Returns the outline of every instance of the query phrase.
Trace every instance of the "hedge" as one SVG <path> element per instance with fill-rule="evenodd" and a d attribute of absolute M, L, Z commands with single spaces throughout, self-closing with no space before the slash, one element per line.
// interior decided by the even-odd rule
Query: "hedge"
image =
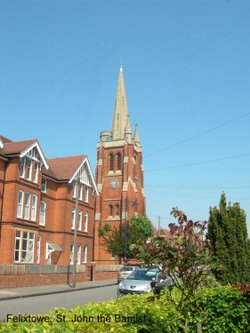
<path fill-rule="evenodd" d="M 152 301 L 153 295 L 148 294 L 144 295 L 132 295 L 111 301 L 81 306 L 78 306 L 70 310 L 62 309 L 55 309 L 47 314 L 39 316 L 30 317 L 30 320 L 36 320 L 36 322 L 17 322 L 11 321 L 0 324 L 0 333 L 6 333 L 12 332 L 21 333 L 71 333 L 76 332 L 81 333 L 104 333 L 108 332 L 121 333 L 160 333 L 180 333 L 184 332 L 184 318 L 175 308 L 171 302 L 167 301 L 164 295 L 159 299 Z M 213 332 L 224 333 L 245 333 L 249 332 L 249 324 L 247 318 L 249 311 L 249 306 L 245 301 L 240 291 L 237 291 L 230 287 L 220 287 L 216 288 L 204 289 L 200 292 L 200 302 L 204 308 L 208 313 L 207 322 L 202 330 L 207 333 Z M 190 333 L 196 332 L 195 322 L 199 319 L 196 313 L 189 307 L 189 317 L 191 325 Z M 73 322 L 76 316 L 80 321 Z M 44 322 L 37 322 L 43 320 Z"/>

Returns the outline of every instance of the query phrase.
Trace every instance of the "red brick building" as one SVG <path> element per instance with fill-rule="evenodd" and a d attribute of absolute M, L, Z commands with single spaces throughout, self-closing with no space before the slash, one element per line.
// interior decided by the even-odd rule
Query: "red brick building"
<path fill-rule="evenodd" d="M 95 230 L 95 262 L 98 264 L 102 263 L 107 264 L 115 261 L 111 254 L 106 252 L 102 245 L 102 240 L 98 233 L 98 229 L 107 223 L 114 227 L 119 228 L 119 226 L 134 215 L 146 215 L 142 159 L 142 145 L 141 145 L 138 131 L 138 127 L 136 124 L 134 135 L 132 134 L 128 109 L 123 71 L 121 67 L 120 70 L 112 122 L 112 130 L 101 132 L 97 150 L 96 182 L 100 194 L 96 199 L 95 221 L 96 225 Z"/>
<path fill-rule="evenodd" d="M 94 214 L 95 196 L 98 192 L 88 159 L 85 155 L 52 159 L 46 160 L 41 148 L 37 140 L 31 140 L 19 142 L 14 142 L 0 135 L 0 264 L 48 264 L 67 265 L 72 263 L 73 257 L 73 237 L 76 220 L 78 224 L 77 241 L 77 264 L 90 264 L 93 260 Z M 78 176 L 80 177 L 80 184 L 78 214 L 78 222 L 76 216 L 75 205 L 76 190 L 75 183 Z"/>
<path fill-rule="evenodd" d="M 113 227 L 119 227 L 126 221 L 134 215 L 145 215 L 145 198 L 143 186 L 142 149 L 136 124 L 134 135 L 132 134 L 127 104 L 123 72 L 121 67 L 118 83 L 111 131 L 101 132 L 98 150 L 96 173 L 96 182 L 93 176 L 89 162 L 86 155 L 50 159 L 46 158 L 37 140 L 31 140 L 15 142 L 0 135 L 0 287 L 20 287 L 28 285 L 37 285 L 59 283 L 67 283 L 72 270 L 74 228 L 77 227 L 77 281 L 88 279 L 91 270 L 93 279 L 115 278 L 118 266 L 108 264 L 115 264 L 115 258 L 104 249 L 97 230 L 108 222 Z M 76 182 L 80 180 L 78 213 L 76 213 Z"/>

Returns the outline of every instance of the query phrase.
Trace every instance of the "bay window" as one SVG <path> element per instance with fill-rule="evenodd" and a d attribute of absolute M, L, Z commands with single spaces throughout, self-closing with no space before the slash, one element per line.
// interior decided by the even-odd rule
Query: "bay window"
<path fill-rule="evenodd" d="M 34 233 L 26 231 L 20 230 L 16 230 L 15 241 L 14 262 L 21 263 L 33 263 L 34 261 Z"/>

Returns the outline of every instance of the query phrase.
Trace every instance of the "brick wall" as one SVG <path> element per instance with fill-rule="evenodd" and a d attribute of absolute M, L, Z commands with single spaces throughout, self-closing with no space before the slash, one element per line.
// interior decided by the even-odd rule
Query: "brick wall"
<path fill-rule="evenodd" d="M 0 266 L 0 288 L 16 288 L 40 286 L 46 285 L 61 284 L 72 284 L 72 265 L 14 265 L 10 264 L 6 265 L 4 264 Z M 96 266 L 93 263 L 92 268 L 92 275 L 88 274 L 88 270 L 86 266 L 82 265 L 78 266 L 77 265 L 76 282 L 81 282 L 88 281 L 91 276 L 93 281 L 112 279 L 117 280 L 117 272 L 120 266 L 118 265 L 100 265 Z"/>
<path fill-rule="evenodd" d="M 58 274 L 40 274 L 10 275 L 0 275 L 0 288 L 17 288 L 28 287 L 39 286 L 59 284 L 71 284 L 72 280 L 72 275 L 66 274 L 65 273 L 61 274 L 60 273 Z M 87 277 L 86 273 L 77 273 L 76 276 L 76 282 L 80 282 L 87 281 Z"/>

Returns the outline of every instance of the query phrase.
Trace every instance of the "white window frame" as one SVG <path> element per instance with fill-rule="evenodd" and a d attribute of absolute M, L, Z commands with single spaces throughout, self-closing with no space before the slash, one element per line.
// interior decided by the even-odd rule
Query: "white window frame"
<path fill-rule="evenodd" d="M 74 244 L 71 244 L 70 251 L 70 265 L 73 265 L 74 257 Z"/>
<path fill-rule="evenodd" d="M 14 262 L 17 263 L 34 263 L 34 246 L 35 234 L 31 232 L 23 230 L 16 230 L 15 238 L 14 257 Z"/>
<path fill-rule="evenodd" d="M 80 210 L 78 214 L 78 220 L 79 218 L 78 223 L 78 230 L 81 231 L 82 229 L 82 210 Z"/>
<path fill-rule="evenodd" d="M 79 200 L 81 200 L 82 202 L 83 194 L 83 184 L 80 184 L 79 195 Z"/>
<path fill-rule="evenodd" d="M 38 264 L 40 263 L 41 247 L 41 236 L 37 236 L 37 248 L 36 259 L 36 263 Z"/>
<path fill-rule="evenodd" d="M 76 198 L 76 184 L 77 183 L 73 182 L 72 189 L 72 197 L 75 198 Z"/>
<path fill-rule="evenodd" d="M 47 191 L 47 179 L 46 178 L 42 178 L 41 191 L 41 192 L 46 193 Z"/>
<path fill-rule="evenodd" d="M 32 194 L 34 195 L 32 195 L 31 204 L 31 221 L 36 221 L 37 209 L 37 195 Z"/>
<path fill-rule="evenodd" d="M 71 220 L 71 229 L 75 230 L 73 229 L 75 229 L 76 219 L 76 209 L 74 208 L 72 209 Z"/>
<path fill-rule="evenodd" d="M 30 215 L 31 201 L 31 194 L 28 192 L 26 192 L 25 195 L 24 213 L 24 219 L 28 220 L 30 219 Z"/>
<path fill-rule="evenodd" d="M 23 216 L 23 210 L 24 196 L 24 192 L 23 190 L 19 190 L 18 194 L 18 198 L 17 213 L 17 218 L 22 218 Z"/>
<path fill-rule="evenodd" d="M 45 226 L 46 222 L 46 203 L 45 201 L 41 201 L 40 204 L 39 222 L 39 225 L 44 226 Z M 42 212 L 42 208 L 43 206 L 43 210 Z"/>
<path fill-rule="evenodd" d="M 87 263 L 88 255 L 88 246 L 86 245 L 84 245 L 83 250 L 83 263 Z"/>
<path fill-rule="evenodd" d="M 85 191 L 84 196 L 85 194 L 84 201 L 88 203 L 89 201 L 89 187 L 87 186 L 85 186 Z"/>
<path fill-rule="evenodd" d="M 27 179 L 30 180 L 32 179 L 32 164 L 33 164 L 31 159 L 28 158 L 27 161 Z"/>
<path fill-rule="evenodd" d="M 84 232 L 88 232 L 88 225 L 89 215 L 87 211 L 84 213 L 84 224 L 83 228 L 84 226 L 83 230 Z"/>
<path fill-rule="evenodd" d="M 26 159 L 25 157 L 21 157 L 20 160 L 20 177 L 23 178 L 25 177 L 26 163 Z"/>
<path fill-rule="evenodd" d="M 80 265 L 81 263 L 81 249 L 82 249 L 81 245 L 78 245 L 77 252 L 77 264 Z"/>
<path fill-rule="evenodd" d="M 34 171 L 33 178 L 33 182 L 38 183 L 38 177 L 39 169 L 39 165 L 36 161 L 34 164 Z"/>

